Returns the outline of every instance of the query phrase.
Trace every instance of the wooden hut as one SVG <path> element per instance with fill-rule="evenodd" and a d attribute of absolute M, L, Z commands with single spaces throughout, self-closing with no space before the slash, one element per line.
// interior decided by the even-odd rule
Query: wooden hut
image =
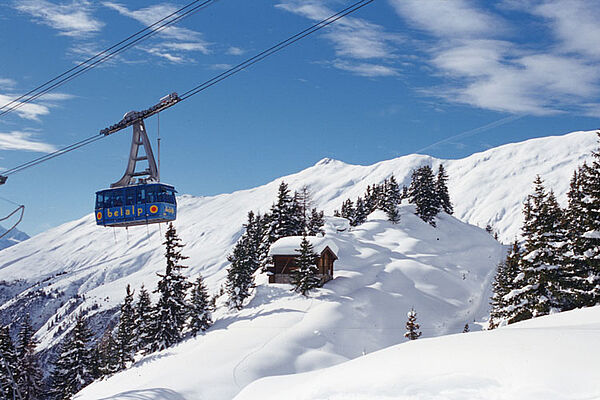
<path fill-rule="evenodd" d="M 292 236 L 279 239 L 271 246 L 269 254 L 272 258 L 272 266 L 268 268 L 269 278 L 269 283 L 290 283 L 290 275 L 297 267 L 296 260 L 299 254 L 296 250 L 300 248 L 300 244 L 302 240 L 302 236 Z M 312 245 L 314 251 L 318 256 L 315 261 L 319 271 L 319 275 L 322 283 L 326 282 L 333 279 L 334 269 L 334 261 L 338 259 L 338 248 L 332 240 L 325 237 L 320 237 L 308 236 L 307 239 Z"/>

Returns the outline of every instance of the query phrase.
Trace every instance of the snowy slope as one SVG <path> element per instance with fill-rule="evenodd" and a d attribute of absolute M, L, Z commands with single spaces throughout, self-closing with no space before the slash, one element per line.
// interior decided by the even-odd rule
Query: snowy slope
<path fill-rule="evenodd" d="M 261 399 L 265 400 L 285 398 L 290 400 L 345 399 L 365 400 L 384 399 L 526 399 L 600 399 L 600 348 L 597 341 L 600 334 L 600 306 L 537 318 L 495 330 L 454 335 L 405 343 L 326 369 L 297 375 L 266 378 L 249 385 L 234 399 L 238 400 Z"/>
<path fill-rule="evenodd" d="M 126 284 L 154 286 L 157 272 L 163 269 L 162 233 L 157 226 L 131 228 L 129 232 L 98 227 L 94 224 L 93 214 L 89 214 L 81 219 L 67 223 L 0 252 L 0 281 L 7 281 L 10 286 L 0 286 L 0 300 L 18 294 L 17 298 L 0 305 L 0 313 L 6 316 L 18 315 L 30 310 L 44 348 L 60 339 L 63 330 L 81 309 L 106 310 L 116 306 L 122 299 Z M 409 184 L 411 170 L 427 163 L 436 166 L 443 161 L 450 176 L 449 186 L 457 218 L 481 226 L 492 223 L 507 243 L 518 231 L 521 219 L 521 203 L 529 191 L 535 174 L 541 173 L 563 202 L 573 169 L 596 148 L 595 132 L 576 132 L 563 136 L 542 138 L 500 147 L 459 160 L 437 160 L 427 156 L 411 155 L 366 166 L 351 165 L 338 161 L 326 159 L 303 171 L 283 178 L 293 190 L 308 184 L 314 194 L 315 204 L 330 214 L 345 199 L 362 195 L 367 185 L 377 183 L 394 174 L 400 183 Z M 179 197 L 179 213 L 176 225 L 179 235 L 187 246 L 185 252 L 190 258 L 190 276 L 200 272 L 206 277 L 211 290 L 215 291 L 224 281 L 227 254 L 241 233 L 241 227 L 249 210 L 267 211 L 276 196 L 279 179 L 261 187 L 210 197 L 195 197 L 187 195 Z"/>
<path fill-rule="evenodd" d="M 374 212 L 365 224 L 349 232 L 337 232 L 329 227 L 326 235 L 339 249 L 335 278 L 308 299 L 292 292 L 289 285 L 266 285 L 266 276 L 260 276 L 257 290 L 250 304 L 239 313 L 219 311 L 215 325 L 204 335 L 161 353 L 147 357 L 132 368 L 107 380 L 95 383 L 82 391 L 76 399 L 119 399 L 142 398 L 181 399 L 230 399 L 242 388 L 260 377 L 309 371 L 337 364 L 403 341 L 405 314 L 413 306 L 417 307 L 425 338 L 461 331 L 465 323 L 481 319 L 487 312 L 489 282 L 493 274 L 493 267 L 506 250 L 482 229 L 463 223 L 448 215 L 441 214 L 436 229 L 415 217 L 413 205 L 401 206 L 401 224 L 394 225 L 387 221 L 384 212 Z"/>
<path fill-rule="evenodd" d="M 15 228 L 14 229 L 7 234 L 7 235 L 0 239 L 0 250 L 7 248 L 26 240 L 30 237 L 25 233 Z M 7 229 L 1 226 L 0 227 L 0 236 L 6 233 Z"/>

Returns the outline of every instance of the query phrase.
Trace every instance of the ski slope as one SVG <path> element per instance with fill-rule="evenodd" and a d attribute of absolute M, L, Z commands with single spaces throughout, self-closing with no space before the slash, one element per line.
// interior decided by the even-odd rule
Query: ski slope
<path fill-rule="evenodd" d="M 255 293 L 248 306 L 238 313 L 221 308 L 216 314 L 216 323 L 206 334 L 160 353 L 142 359 L 130 369 L 85 388 L 75 399 L 121 399 L 140 398 L 173 399 L 231 399 L 244 387 L 261 377 L 310 371 L 338 364 L 404 341 L 406 311 L 416 306 L 424 337 L 432 337 L 461 331 L 466 322 L 479 329 L 472 321 L 480 321 L 487 313 L 490 281 L 494 273 L 494 267 L 505 253 L 505 248 L 482 229 L 464 223 L 449 215 L 440 214 L 436 229 L 415 217 L 413 205 L 402 205 L 401 222 L 395 225 L 387 221 L 385 213 L 376 210 L 366 223 L 350 231 L 340 232 L 328 223 L 325 235 L 339 250 L 334 279 L 307 298 L 290 291 L 291 286 L 266 283 L 266 275 L 260 275 Z"/>
<path fill-rule="evenodd" d="M 508 399 L 513 400 L 600 399 L 600 348 L 597 341 L 600 336 L 600 306 L 536 318 L 495 330 L 453 335 L 429 339 L 422 339 L 394 346 L 327 369 L 295 375 L 264 378 L 246 387 L 235 399 L 240 400 L 261 399 L 265 400 L 286 398 L 290 400 L 347 399 L 361 400 L 408 399 Z"/>

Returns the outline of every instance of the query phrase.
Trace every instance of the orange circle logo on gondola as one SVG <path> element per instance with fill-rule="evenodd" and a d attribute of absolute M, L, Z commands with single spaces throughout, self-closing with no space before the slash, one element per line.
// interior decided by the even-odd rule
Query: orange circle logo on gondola
<path fill-rule="evenodd" d="M 158 211 L 158 207 L 156 205 L 152 205 L 151 207 L 150 205 L 149 211 L 152 213 L 157 213 Z"/>
<path fill-rule="evenodd" d="M 102 213 L 100 212 L 98 212 L 97 215 L 96 214 L 98 220 L 101 220 L 102 218 Z"/>

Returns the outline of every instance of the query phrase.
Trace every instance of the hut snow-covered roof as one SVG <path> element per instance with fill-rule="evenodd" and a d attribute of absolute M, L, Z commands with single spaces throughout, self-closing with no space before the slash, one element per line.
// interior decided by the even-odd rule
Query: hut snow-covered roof
<path fill-rule="evenodd" d="M 284 237 L 278 240 L 271 245 L 269 253 L 270 256 L 279 255 L 298 255 L 297 249 L 299 249 L 303 236 L 290 236 L 288 237 Z M 315 253 L 320 254 L 328 247 L 334 254 L 337 257 L 339 249 L 338 248 L 334 241 L 326 237 L 306 236 L 307 240 L 312 244 Z"/>

